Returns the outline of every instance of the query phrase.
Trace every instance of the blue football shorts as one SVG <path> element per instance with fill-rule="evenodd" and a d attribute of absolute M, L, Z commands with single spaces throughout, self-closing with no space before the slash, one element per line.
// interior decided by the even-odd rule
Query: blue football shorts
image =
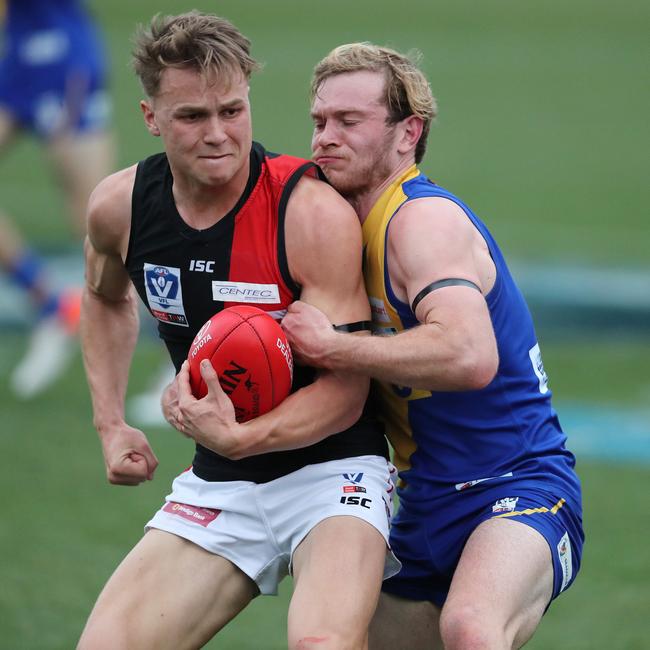
<path fill-rule="evenodd" d="M 467 539 L 476 527 L 484 521 L 495 517 L 508 518 L 534 528 L 546 539 L 550 549 L 554 567 L 553 599 L 571 585 L 579 570 L 584 539 L 581 507 L 568 504 L 561 495 L 554 495 L 544 490 L 531 487 L 529 483 L 524 487 L 506 483 L 477 490 L 474 488 L 445 495 L 428 502 L 428 507 L 402 500 L 392 523 L 390 538 L 391 547 L 402 564 L 401 572 L 383 583 L 382 590 L 407 599 L 431 601 L 440 608 L 446 599 L 454 572 Z"/>
<path fill-rule="evenodd" d="M 111 118 L 111 102 L 106 87 L 104 54 L 101 43 L 84 30 L 51 29 L 10 35 L 9 46 L 0 62 L 0 108 L 8 112 L 20 127 L 31 131 L 41 138 L 48 139 L 64 133 L 80 133 L 105 129 Z"/>

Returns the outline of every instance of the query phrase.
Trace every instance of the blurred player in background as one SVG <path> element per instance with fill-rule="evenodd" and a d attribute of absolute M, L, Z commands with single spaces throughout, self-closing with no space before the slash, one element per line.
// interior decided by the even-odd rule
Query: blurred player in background
<path fill-rule="evenodd" d="M 105 54 L 98 31 L 80 0 L 8 0 L 0 3 L 3 22 L 3 49 L 0 60 L 0 154 L 5 151 L 17 135 L 28 132 L 39 139 L 65 196 L 76 236 L 80 238 L 85 234 L 85 215 L 88 197 L 94 186 L 113 169 L 113 139 L 108 129 L 110 103 L 106 88 Z M 66 367 L 76 348 L 75 336 L 79 314 L 79 290 L 61 290 L 51 282 L 46 262 L 24 242 L 8 217 L 0 213 L 0 265 L 15 285 L 28 293 L 36 310 L 36 324 L 24 356 L 12 372 L 10 384 L 16 395 L 25 398 L 33 397 L 50 385 Z"/>
<path fill-rule="evenodd" d="M 551 398 L 530 313 L 489 230 L 461 200 L 428 179 L 419 170 L 436 104 L 425 76 L 407 57 L 388 49 L 362 43 L 338 47 L 316 66 L 312 85 L 313 157 L 334 187 L 352 204 L 363 226 L 364 274 L 377 336 L 358 338 L 334 331 L 328 319 L 314 307 L 300 302 L 291 306 L 283 322 L 295 354 L 310 364 L 340 372 L 362 373 L 377 379 L 375 396 L 386 423 L 400 475 L 400 505 L 391 530 L 391 545 L 404 566 L 398 575 L 386 581 L 371 631 L 371 649 L 432 648 L 441 638 L 446 649 L 501 649 L 522 646 L 532 635 L 551 600 L 571 584 L 579 568 L 583 540 L 580 485 Z"/>
<path fill-rule="evenodd" d="M 78 648 L 176 649 L 201 647 L 258 594 L 275 594 L 279 582 L 291 570 L 295 585 L 287 620 L 290 648 L 329 650 L 366 648 L 369 623 L 377 603 L 383 574 L 392 575 L 397 565 L 387 546 L 392 484 L 387 445 L 381 427 L 363 415 L 369 381 L 363 378 L 303 367 L 294 373 L 294 392 L 273 411 L 240 425 L 209 361 L 201 365 L 209 395 L 198 401 L 190 394 L 186 356 L 199 327 L 224 306 L 219 288 L 236 288 L 258 306 L 279 318 L 296 297 L 319 306 L 334 322 L 353 328 L 371 315 L 361 276 L 361 231 L 354 211 L 328 184 L 316 179 L 313 162 L 269 153 L 253 141 L 248 82 L 257 65 L 250 55 L 250 42 L 229 21 L 197 12 L 157 18 L 137 39 L 133 62 L 147 97 L 141 104 L 147 131 L 163 140 L 165 151 L 110 176 L 98 185 L 89 202 L 85 290 L 82 302 L 81 333 L 85 364 L 109 482 L 133 486 L 152 478 L 158 462 L 143 432 L 125 423 L 124 404 L 130 362 L 139 331 L 134 287 L 154 317 L 179 375 L 164 393 L 163 404 L 168 422 L 197 442 L 193 465 L 174 481 L 171 495 L 147 525 L 147 532 L 110 578 L 88 620 Z"/>

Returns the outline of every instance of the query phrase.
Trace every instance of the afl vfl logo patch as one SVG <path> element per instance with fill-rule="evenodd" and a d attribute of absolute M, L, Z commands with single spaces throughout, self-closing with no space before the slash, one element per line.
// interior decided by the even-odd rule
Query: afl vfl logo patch
<path fill-rule="evenodd" d="M 188 327 L 188 322 L 185 312 L 182 299 L 181 272 L 179 268 L 144 263 L 144 282 L 148 304 L 152 315 L 160 321 L 171 324 Z"/>

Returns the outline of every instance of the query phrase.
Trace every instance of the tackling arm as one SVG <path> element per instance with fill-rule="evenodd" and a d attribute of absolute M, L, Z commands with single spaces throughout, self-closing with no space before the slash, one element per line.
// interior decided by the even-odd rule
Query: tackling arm
<path fill-rule="evenodd" d="M 401 385 L 431 390 L 463 390 L 480 389 L 491 381 L 498 367 L 498 353 L 489 313 L 484 296 L 492 287 L 495 277 L 495 268 L 483 239 L 459 207 L 445 199 L 423 199 L 407 204 L 391 222 L 388 238 L 389 271 L 393 288 L 399 299 L 410 304 L 423 288 L 436 281 L 448 278 L 461 278 L 475 284 L 480 290 L 466 286 L 447 286 L 428 293 L 417 305 L 416 316 L 421 324 L 395 336 L 377 336 L 357 340 L 333 331 L 321 314 L 300 303 L 291 307 L 283 325 L 296 354 L 318 366 L 339 370 L 346 369 Z"/>

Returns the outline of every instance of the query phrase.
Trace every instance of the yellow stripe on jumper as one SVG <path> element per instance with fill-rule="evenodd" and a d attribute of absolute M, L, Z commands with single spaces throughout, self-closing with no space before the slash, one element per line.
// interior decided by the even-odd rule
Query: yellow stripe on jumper
<path fill-rule="evenodd" d="M 565 499 L 561 498 L 550 510 L 545 507 L 535 508 L 531 508 L 520 511 L 514 511 L 495 516 L 495 518 L 499 518 L 512 517 L 524 515 L 530 515 L 538 513 L 544 513 L 549 512 L 554 515 L 558 512 L 558 510 L 565 504 Z"/>

